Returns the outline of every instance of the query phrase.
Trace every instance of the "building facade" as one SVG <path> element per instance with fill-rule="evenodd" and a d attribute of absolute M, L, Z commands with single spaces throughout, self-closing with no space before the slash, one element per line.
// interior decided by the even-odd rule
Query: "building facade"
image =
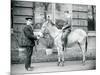
<path fill-rule="evenodd" d="M 43 23 L 43 19 L 47 19 L 47 16 L 50 16 L 51 20 L 56 24 L 59 29 L 61 29 L 63 25 L 63 23 L 65 23 L 68 18 L 67 19 L 67 14 L 68 14 L 70 19 L 69 20 L 68 22 L 72 25 L 72 29 L 80 28 L 85 30 L 88 34 L 88 49 L 87 58 L 90 58 L 95 59 L 96 43 L 96 34 L 95 36 L 96 30 L 96 6 L 90 5 L 71 4 L 59 3 L 49 3 L 37 2 L 19 1 L 12 1 L 11 4 L 11 27 L 12 31 L 11 36 L 11 51 L 12 63 L 19 63 L 19 62 L 23 63 L 24 59 L 25 59 L 24 50 L 19 49 L 20 45 L 23 45 L 23 36 L 22 29 L 24 28 L 25 24 L 25 18 L 31 16 L 29 17 L 33 17 L 33 26 L 36 31 L 40 29 Z M 34 52 L 33 55 L 33 62 L 50 61 L 58 60 L 57 59 L 56 54 L 49 56 L 46 55 L 44 50 L 39 50 L 44 47 L 38 46 L 37 51 L 37 53 Z M 73 50 L 68 50 L 66 53 L 65 59 L 68 60 L 72 59 L 76 57 L 81 57 L 81 51 L 72 49 Z M 42 38 L 41 42 L 43 40 Z M 73 53 L 75 54 L 72 54 Z"/>

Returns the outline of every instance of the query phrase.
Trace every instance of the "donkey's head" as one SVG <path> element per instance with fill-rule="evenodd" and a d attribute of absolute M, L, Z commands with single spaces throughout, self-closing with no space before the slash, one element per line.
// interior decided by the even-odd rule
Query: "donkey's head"
<path fill-rule="evenodd" d="M 44 38 L 45 36 L 45 35 L 49 33 L 48 26 L 48 21 L 45 21 L 42 26 L 41 28 L 41 32 L 43 35 Z"/>

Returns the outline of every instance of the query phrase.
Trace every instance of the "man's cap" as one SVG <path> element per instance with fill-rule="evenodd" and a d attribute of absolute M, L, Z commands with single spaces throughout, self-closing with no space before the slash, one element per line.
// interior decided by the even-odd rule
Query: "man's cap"
<path fill-rule="evenodd" d="M 32 21 L 32 17 L 29 17 L 25 18 L 26 20 L 31 19 Z"/>

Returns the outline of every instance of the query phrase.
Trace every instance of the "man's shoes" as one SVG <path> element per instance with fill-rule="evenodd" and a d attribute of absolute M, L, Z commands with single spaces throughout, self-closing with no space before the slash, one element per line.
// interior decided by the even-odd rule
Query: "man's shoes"
<path fill-rule="evenodd" d="M 35 67 L 31 66 L 28 68 L 35 69 L 33 68 Z"/>
<path fill-rule="evenodd" d="M 29 67 L 28 69 L 27 67 L 27 71 L 32 71 L 33 69 L 33 67 Z"/>

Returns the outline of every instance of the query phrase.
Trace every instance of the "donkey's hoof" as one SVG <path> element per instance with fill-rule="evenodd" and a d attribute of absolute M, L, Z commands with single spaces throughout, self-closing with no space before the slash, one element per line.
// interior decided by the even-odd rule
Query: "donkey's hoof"
<path fill-rule="evenodd" d="M 60 66 L 60 62 L 59 63 L 58 61 L 57 66 Z"/>
<path fill-rule="evenodd" d="M 62 66 L 64 66 L 64 62 L 62 62 Z"/>
<path fill-rule="evenodd" d="M 82 65 L 84 66 L 85 65 L 85 61 L 82 61 Z"/>
<path fill-rule="evenodd" d="M 85 64 L 85 62 L 81 64 L 84 66 Z"/>
<path fill-rule="evenodd" d="M 64 64 L 61 65 L 64 66 Z"/>

